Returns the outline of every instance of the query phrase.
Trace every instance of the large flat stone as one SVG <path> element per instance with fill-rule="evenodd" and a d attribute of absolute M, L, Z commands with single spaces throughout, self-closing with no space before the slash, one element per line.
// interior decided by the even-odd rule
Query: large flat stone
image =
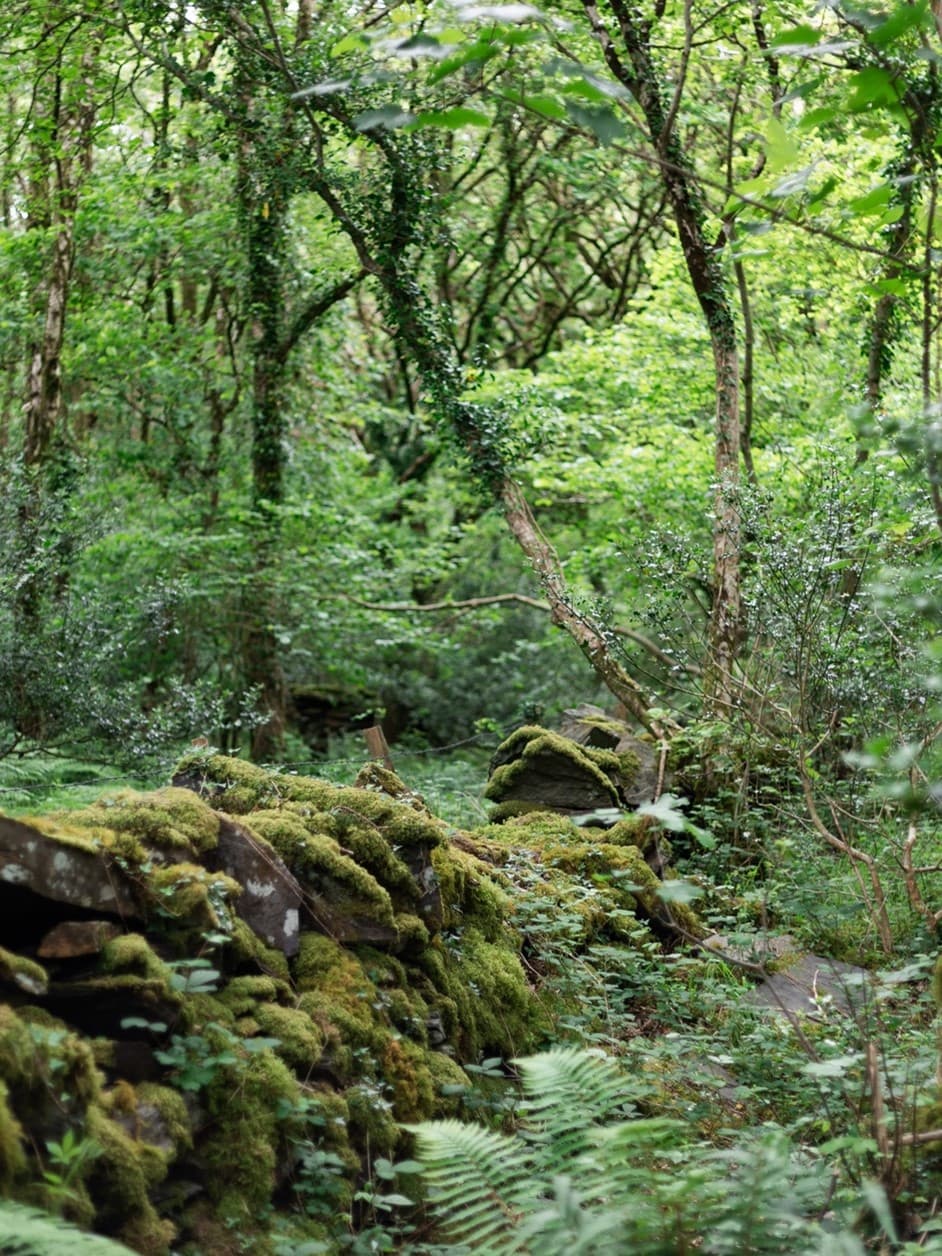
<path fill-rule="evenodd" d="M 0 881 L 28 889 L 48 899 L 124 917 L 139 915 L 132 883 L 106 853 L 90 850 L 58 840 L 21 821 L 0 815 Z"/>
<path fill-rule="evenodd" d="M 803 954 L 798 956 L 781 971 L 772 973 L 745 997 L 745 1001 L 783 1015 L 820 1015 L 830 1008 L 849 1016 L 866 1001 L 871 977 L 867 970 L 851 964 L 811 954 Z"/>
<path fill-rule="evenodd" d="M 237 914 L 265 941 L 288 956 L 297 954 L 300 942 L 300 913 L 304 895 L 302 888 L 285 864 L 268 844 L 261 841 L 244 826 L 220 812 L 220 827 L 217 847 L 210 857 L 213 870 L 221 870 L 239 882 L 244 891 L 234 903 Z"/>

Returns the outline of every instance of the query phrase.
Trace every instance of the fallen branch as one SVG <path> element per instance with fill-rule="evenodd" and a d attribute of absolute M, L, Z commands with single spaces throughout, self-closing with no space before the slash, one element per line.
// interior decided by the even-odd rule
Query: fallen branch
<path fill-rule="evenodd" d="M 322 599 L 347 601 L 361 608 L 382 613 L 438 613 L 473 610 L 493 605 L 520 604 L 550 614 L 553 608 L 544 600 L 517 593 L 506 593 L 459 600 L 448 600 L 421 604 L 413 602 L 374 602 L 345 593 L 325 593 L 320 595 Z M 637 644 L 672 671 L 681 670 L 691 675 L 702 675 L 702 669 L 695 664 L 681 662 L 671 657 L 648 637 L 634 629 L 621 626 L 613 626 L 612 632 Z"/>
<path fill-rule="evenodd" d="M 386 603 L 368 601 L 346 593 L 328 593 L 319 595 L 322 599 L 347 601 L 359 607 L 377 612 L 400 613 L 422 613 L 477 609 L 483 607 L 496 604 L 518 603 L 548 613 L 551 609 L 548 603 L 542 600 L 518 593 L 506 593 L 462 600 L 449 600 L 431 603 L 397 602 Z"/>
<path fill-rule="evenodd" d="M 916 1133 L 908 1133 L 900 1135 L 898 1141 L 901 1146 L 914 1146 L 932 1142 L 942 1142 L 942 1128 L 928 1131 Z"/>

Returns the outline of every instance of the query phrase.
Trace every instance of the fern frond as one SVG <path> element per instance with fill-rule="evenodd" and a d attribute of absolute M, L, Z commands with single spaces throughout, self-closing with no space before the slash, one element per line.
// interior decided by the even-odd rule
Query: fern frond
<path fill-rule="evenodd" d="M 416 1139 L 416 1158 L 423 1164 L 423 1176 L 433 1189 L 433 1198 L 437 1214 L 442 1217 L 446 1233 L 456 1242 L 468 1242 L 475 1252 L 506 1251 L 512 1246 L 509 1237 L 534 1198 L 532 1161 L 524 1146 L 518 1140 L 475 1126 L 465 1125 L 455 1120 L 442 1120 L 409 1127 Z"/>
<path fill-rule="evenodd" d="M 613 1060 L 576 1048 L 557 1048 L 515 1062 L 521 1074 L 525 1095 L 521 1110 L 542 1150 L 542 1166 L 548 1174 L 569 1172 L 571 1160 L 594 1142 L 599 1126 L 615 1114 L 624 1115 L 631 1098 L 623 1072 Z"/>
<path fill-rule="evenodd" d="M 101 1236 L 84 1232 L 61 1219 L 34 1207 L 0 1199 L 0 1255 L 5 1256 L 62 1256 L 66 1252 L 71 1256 L 133 1256 L 130 1250 L 122 1245 Z"/>

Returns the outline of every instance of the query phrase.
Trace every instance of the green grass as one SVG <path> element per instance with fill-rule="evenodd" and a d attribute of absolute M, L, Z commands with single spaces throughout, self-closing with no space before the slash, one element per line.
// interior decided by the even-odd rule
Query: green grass
<path fill-rule="evenodd" d="M 0 812 L 12 815 L 83 807 L 98 797 L 104 789 L 126 787 L 145 789 L 157 787 L 162 781 L 129 775 L 107 764 L 91 763 L 77 758 L 52 756 L 36 756 L 20 759 L 9 758 L 0 762 Z"/>

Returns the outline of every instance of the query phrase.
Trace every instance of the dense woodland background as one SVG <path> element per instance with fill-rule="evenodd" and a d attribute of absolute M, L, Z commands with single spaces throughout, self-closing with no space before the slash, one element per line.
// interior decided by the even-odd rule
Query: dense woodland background
<path fill-rule="evenodd" d="M 587 700 L 613 706 L 688 767 L 686 813 L 668 808 L 684 871 L 733 887 L 740 907 L 842 960 L 912 966 L 906 981 L 926 978 L 942 921 L 938 767 L 942 524 L 942 16 L 936 3 L 746 3 L 378 4 L 41 0 L 6 5 L 0 30 L 0 808 L 35 809 L 48 789 L 117 778 L 155 783 L 194 740 L 264 762 L 332 770 L 364 755 L 355 730 L 382 718 L 402 770 L 453 823 L 481 824 L 487 753 L 519 723 L 553 723 L 563 708 Z M 930 1014 L 924 1002 L 887 1040 L 932 1061 Z M 938 1195 L 921 1177 L 899 1213 L 913 1244 Z M 902 1183 L 855 1145 L 867 1177 L 903 1200 Z"/>
<path fill-rule="evenodd" d="M 378 7 L 27 6 L 4 17 L 4 135 L 0 445 L 3 449 L 2 755 L 84 744 L 92 757 L 151 760 L 195 735 L 264 758 L 303 757 L 356 714 L 386 709 L 390 724 L 439 745 L 471 737 L 480 718 L 511 725 L 528 708 L 558 709 L 602 681 L 646 724 L 649 708 L 732 721 L 745 736 L 803 738 L 819 760 L 882 735 L 917 743 L 929 733 L 919 657 L 941 511 L 938 482 L 939 315 L 936 266 L 937 36 L 930 8 L 668 10 Z"/>

